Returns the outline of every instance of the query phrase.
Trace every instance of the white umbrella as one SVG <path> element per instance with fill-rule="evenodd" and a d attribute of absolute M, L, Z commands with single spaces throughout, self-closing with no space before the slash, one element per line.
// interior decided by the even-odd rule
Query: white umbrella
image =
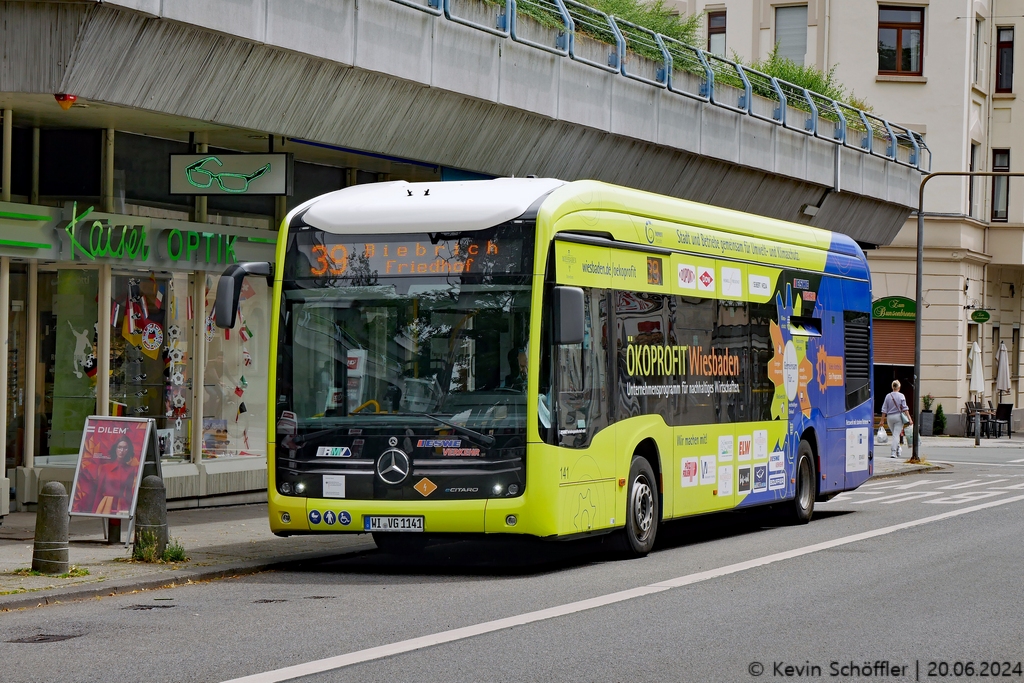
<path fill-rule="evenodd" d="M 969 357 L 969 362 L 971 369 L 970 391 L 978 396 L 983 395 L 985 388 L 985 382 L 983 365 L 981 348 L 976 340 L 972 345 Z"/>
<path fill-rule="evenodd" d="M 1008 353 L 1005 343 L 1001 342 L 999 347 L 997 364 L 996 389 L 1000 394 L 1010 392 L 1011 388 L 1010 379 Z"/>

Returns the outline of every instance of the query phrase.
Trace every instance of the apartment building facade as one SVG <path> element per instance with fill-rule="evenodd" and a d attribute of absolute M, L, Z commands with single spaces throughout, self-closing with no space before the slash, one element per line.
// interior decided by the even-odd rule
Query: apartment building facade
<path fill-rule="evenodd" d="M 777 43 L 779 55 L 826 72 L 834 69 L 835 79 L 878 114 L 922 133 L 932 152 L 932 171 L 1020 171 L 1024 145 L 1024 104 L 1016 101 L 1024 73 L 1014 76 L 1015 40 L 1024 28 L 1024 0 L 959 0 L 900 2 L 881 0 L 874 2 L 735 0 L 723 2 L 676 0 L 680 13 L 704 12 L 705 50 L 749 64 L 766 58 Z M 911 216 L 892 244 L 869 252 L 875 304 L 875 384 L 879 402 L 892 379 L 899 379 L 913 394 L 914 324 L 916 314 L 923 318 L 921 391 L 943 405 L 948 418 L 947 433 L 962 433 L 972 371 L 984 372 L 987 389 L 982 401 L 1021 404 L 1021 325 L 1024 296 L 1024 180 L 939 178 L 927 182 L 924 203 L 925 225 L 923 311 L 915 311 L 916 216 Z M 1011 391 L 999 393 L 994 385 L 1000 347 L 1006 347 L 1011 378 Z M 974 341 L 982 348 L 984 368 L 974 369 L 967 360 Z"/>

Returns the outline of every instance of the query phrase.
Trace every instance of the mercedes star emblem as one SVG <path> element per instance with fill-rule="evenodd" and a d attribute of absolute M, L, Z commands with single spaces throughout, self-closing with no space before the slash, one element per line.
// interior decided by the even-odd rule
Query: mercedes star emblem
<path fill-rule="evenodd" d="M 377 473 L 381 480 L 390 485 L 399 485 L 408 477 L 411 471 L 411 465 L 409 457 L 402 451 L 397 449 L 389 449 L 383 453 L 377 462 Z"/>

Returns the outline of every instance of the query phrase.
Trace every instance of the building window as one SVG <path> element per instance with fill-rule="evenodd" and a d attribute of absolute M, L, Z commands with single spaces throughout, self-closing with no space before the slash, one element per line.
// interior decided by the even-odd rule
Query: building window
<path fill-rule="evenodd" d="M 974 46 L 973 61 L 973 83 L 976 84 L 980 83 L 980 65 L 981 61 L 980 57 L 982 30 L 982 22 L 980 19 L 976 19 L 975 24 Z"/>
<path fill-rule="evenodd" d="M 996 380 L 998 372 L 998 359 L 1000 343 L 1000 329 L 998 325 L 993 325 L 992 330 L 992 349 L 991 358 L 992 380 Z"/>
<path fill-rule="evenodd" d="M 1012 377 L 1019 377 L 1020 333 L 1020 329 L 1015 326 L 1012 331 L 1012 343 L 1010 363 L 1009 365 Z"/>
<path fill-rule="evenodd" d="M 1014 29 L 1010 27 L 1002 27 L 997 29 L 997 51 L 996 66 L 997 70 L 996 83 L 996 92 L 1012 93 L 1013 69 Z"/>
<path fill-rule="evenodd" d="M 969 176 L 969 198 L 968 215 L 972 218 L 976 216 L 975 211 L 975 176 Z M 973 172 L 977 170 L 977 154 L 979 145 L 972 143 L 970 148 L 969 167 L 969 172 Z"/>
<path fill-rule="evenodd" d="M 1008 220 L 1008 176 L 993 177 L 992 192 L 992 204 L 991 221 L 1004 222 Z M 992 168 L 993 172 L 1010 172 L 1010 151 L 1006 149 L 994 149 Z"/>
<path fill-rule="evenodd" d="M 726 53 L 726 11 L 709 12 L 707 17 L 708 33 L 707 48 L 708 52 L 715 55 L 724 57 Z"/>
<path fill-rule="evenodd" d="M 798 6 L 778 7 L 775 13 L 775 32 L 777 53 L 779 57 L 788 59 L 799 65 L 804 65 L 807 48 L 807 38 L 808 28 L 807 24 L 808 12 L 807 4 Z"/>
<path fill-rule="evenodd" d="M 922 75 L 922 45 L 924 22 L 924 8 L 894 7 L 881 6 L 879 10 L 878 47 L 878 70 L 880 74 Z"/>

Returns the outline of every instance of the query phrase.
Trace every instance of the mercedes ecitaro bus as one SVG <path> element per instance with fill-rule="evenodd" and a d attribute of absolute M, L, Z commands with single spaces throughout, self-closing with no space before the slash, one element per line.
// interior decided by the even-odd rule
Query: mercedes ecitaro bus
<path fill-rule="evenodd" d="M 810 521 L 815 503 L 862 484 L 872 473 L 871 300 L 867 261 L 855 242 L 841 234 L 595 182 L 508 178 L 483 181 L 432 183 L 389 182 L 351 187 L 311 200 L 291 211 L 281 228 L 275 263 L 233 264 L 219 280 L 215 317 L 222 327 L 233 324 L 245 275 L 273 279 L 275 364 L 270 370 L 269 523 L 276 534 L 368 532 L 386 549 L 440 534 L 516 534 L 565 539 L 615 531 L 635 556 L 650 552 L 662 520 L 769 504 L 799 523 Z"/>

